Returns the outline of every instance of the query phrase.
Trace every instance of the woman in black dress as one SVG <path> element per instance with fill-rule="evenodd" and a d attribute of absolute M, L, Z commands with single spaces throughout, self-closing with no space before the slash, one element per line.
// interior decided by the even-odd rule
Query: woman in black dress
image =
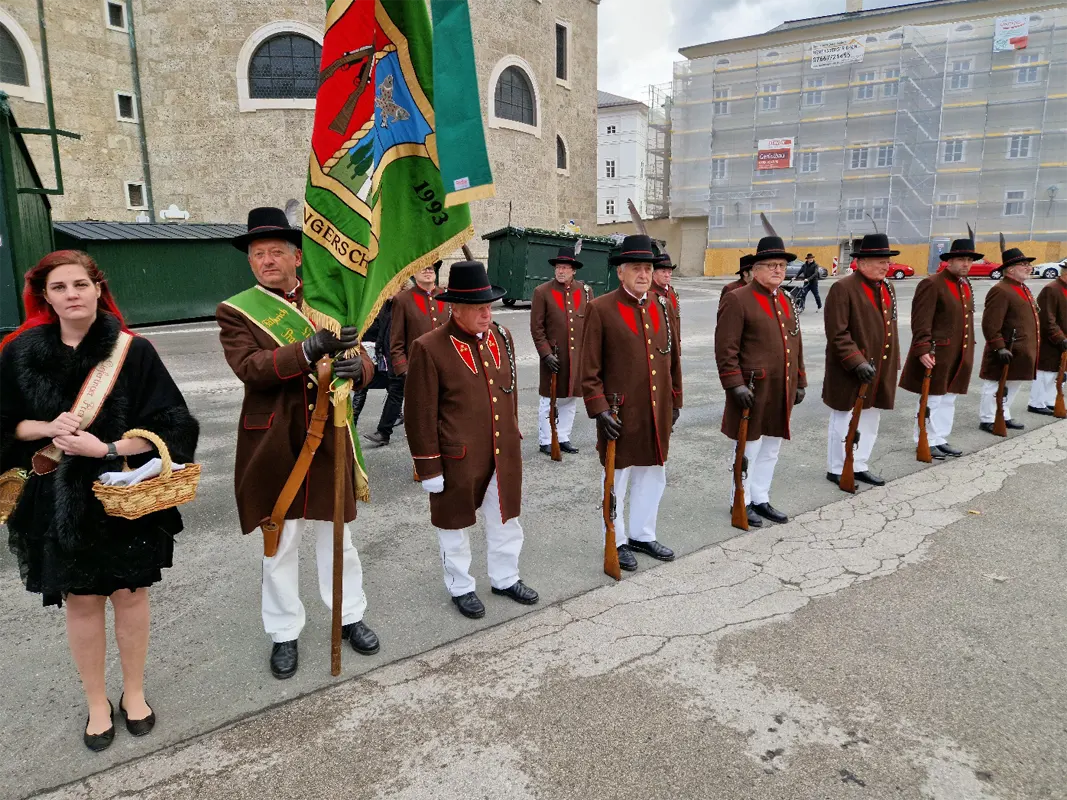
<path fill-rule="evenodd" d="M 0 470 L 30 467 L 32 454 L 53 442 L 64 454 L 55 470 L 43 475 L 32 474 L 8 522 L 9 546 L 16 556 L 27 591 L 41 593 L 44 605 L 65 605 L 68 641 L 83 684 L 89 712 L 83 741 L 93 750 L 104 750 L 114 738 L 113 710 L 105 689 L 105 609 L 110 598 L 125 687 L 118 706 L 131 733 L 144 736 L 153 727 L 156 716 L 145 700 L 143 681 L 149 630 L 148 587 L 161 579 L 161 568 L 172 566 L 173 536 L 182 529 L 181 517 L 174 507 L 133 520 L 107 516 L 90 488 L 100 473 L 121 470 L 124 455 L 134 468 L 156 455 L 145 438 L 121 439 L 127 429 L 144 428 L 161 436 L 176 463 L 192 461 L 200 427 L 150 342 L 135 335 L 113 388 L 89 428 L 79 431 L 79 419 L 70 412 L 89 373 L 111 353 L 124 323 L 99 269 L 88 255 L 79 251 L 60 251 L 47 256 L 27 274 L 24 294 L 27 322 L 0 345 Z"/>

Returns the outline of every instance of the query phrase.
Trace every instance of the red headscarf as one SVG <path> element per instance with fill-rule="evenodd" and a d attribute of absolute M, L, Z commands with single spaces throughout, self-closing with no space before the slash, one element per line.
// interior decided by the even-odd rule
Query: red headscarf
<path fill-rule="evenodd" d="M 26 319 L 24 323 L 0 342 L 0 350 L 26 330 L 42 325 L 56 323 L 59 319 L 51 305 L 46 302 L 44 298 L 48 275 L 57 267 L 65 265 L 74 264 L 84 267 L 90 279 L 101 287 L 101 292 L 97 306 L 98 312 L 106 312 L 116 317 L 123 329 L 127 330 L 124 320 L 107 285 L 105 276 L 91 256 L 82 251 L 72 250 L 60 250 L 48 254 L 25 274 L 23 297 Z"/>

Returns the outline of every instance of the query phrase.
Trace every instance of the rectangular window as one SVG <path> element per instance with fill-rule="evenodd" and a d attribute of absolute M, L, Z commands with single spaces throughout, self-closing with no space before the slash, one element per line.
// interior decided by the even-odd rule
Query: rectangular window
<path fill-rule="evenodd" d="M 856 86 L 856 100 L 869 100 L 875 98 L 875 87 L 873 83 L 876 79 L 876 73 L 872 71 L 859 72 L 858 80 L 862 85 Z"/>
<path fill-rule="evenodd" d="M 712 158 L 712 181 L 719 181 L 724 180 L 727 176 L 727 158 Z"/>
<path fill-rule="evenodd" d="M 883 96 L 887 98 L 899 96 L 899 90 L 900 68 L 893 67 L 884 69 L 884 78 L 886 82 L 883 85 Z"/>
<path fill-rule="evenodd" d="M 125 186 L 126 200 L 127 208 L 131 210 L 141 210 L 147 208 L 144 182 L 126 182 Z"/>
<path fill-rule="evenodd" d="M 936 217 L 944 219 L 957 218 L 958 214 L 958 202 L 959 198 L 958 194 L 953 193 L 939 194 L 936 212 Z"/>
<path fill-rule="evenodd" d="M 887 220 L 890 198 L 886 197 L 874 198 L 873 204 L 872 215 L 873 219 L 878 221 Z"/>
<path fill-rule="evenodd" d="M 867 169 L 869 165 L 869 150 L 866 148 L 854 148 L 850 150 L 850 169 Z"/>
<path fill-rule="evenodd" d="M 877 148 L 877 166 L 881 168 L 888 168 L 893 166 L 894 161 L 895 149 L 895 145 L 882 145 Z"/>
<path fill-rule="evenodd" d="M 711 223 L 711 227 L 716 228 L 720 228 L 725 227 L 725 206 L 721 205 L 714 206 L 710 215 Z"/>
<path fill-rule="evenodd" d="M 616 178 L 616 163 L 614 159 L 610 159 L 605 161 L 605 177 L 611 179 Z"/>
<path fill-rule="evenodd" d="M 105 3 L 106 23 L 107 27 L 111 29 L 125 31 L 127 30 L 126 13 L 126 8 L 124 2 L 113 2 L 109 1 Z"/>
<path fill-rule="evenodd" d="M 970 79 L 971 61 L 967 59 L 965 60 L 956 60 L 952 62 L 949 81 L 949 88 L 952 90 L 965 90 L 970 88 L 971 83 Z"/>
<path fill-rule="evenodd" d="M 803 152 L 799 154 L 799 171 L 802 173 L 817 173 L 819 169 L 819 152 Z"/>
<path fill-rule="evenodd" d="M 116 111 L 117 119 L 121 121 L 132 122 L 137 122 L 136 107 L 133 94 L 122 92 L 115 92 L 116 104 Z"/>
<path fill-rule="evenodd" d="M 568 58 L 569 28 L 567 25 L 557 22 L 555 26 L 556 44 L 556 79 L 563 81 L 568 81 Z"/>
<path fill-rule="evenodd" d="M 1027 134 L 1013 135 L 1009 138 L 1008 159 L 1022 159 L 1030 157 L 1031 147 L 1031 136 Z"/>
<path fill-rule="evenodd" d="M 1025 190 L 1010 190 L 1005 192 L 1004 216 L 1021 216 L 1025 214 L 1025 206 L 1026 194 Z"/>
<path fill-rule="evenodd" d="M 822 105 L 824 101 L 822 88 L 825 84 L 825 79 L 821 77 L 809 78 L 806 81 L 806 90 L 803 96 L 803 104 L 806 106 L 813 106 Z"/>
<path fill-rule="evenodd" d="M 717 115 L 725 114 L 729 114 L 729 104 L 728 100 L 732 90 L 728 88 L 715 89 L 714 94 L 713 113 Z"/>
<path fill-rule="evenodd" d="M 816 213 L 815 209 L 816 205 L 814 201 L 801 201 L 797 203 L 797 209 L 795 215 L 797 224 L 813 224 L 816 220 Z"/>
<path fill-rule="evenodd" d="M 945 141 L 942 158 L 943 163 L 958 163 L 964 161 L 964 140 L 960 139 L 950 139 Z"/>
<path fill-rule="evenodd" d="M 780 84 L 776 82 L 774 83 L 766 83 L 762 85 L 761 109 L 764 111 L 772 111 L 778 109 L 778 96 L 774 93 L 778 92 L 780 88 Z"/>
<path fill-rule="evenodd" d="M 1019 84 L 1036 83 L 1039 79 L 1037 66 L 1029 66 L 1017 70 L 1016 81 Z M 1017 57 L 1017 64 L 1021 65 L 1034 64 L 1040 61 L 1040 55 L 1035 53 L 1022 54 Z"/>
<path fill-rule="evenodd" d="M 615 213 L 615 199 L 608 199 L 605 203 L 605 214 L 612 217 Z"/>
<path fill-rule="evenodd" d="M 606 134 L 611 135 L 616 134 L 617 130 L 616 125 L 608 125 L 606 128 Z"/>
<path fill-rule="evenodd" d="M 865 213 L 865 199 L 861 198 L 847 200 L 847 221 L 854 222 L 863 220 Z"/>

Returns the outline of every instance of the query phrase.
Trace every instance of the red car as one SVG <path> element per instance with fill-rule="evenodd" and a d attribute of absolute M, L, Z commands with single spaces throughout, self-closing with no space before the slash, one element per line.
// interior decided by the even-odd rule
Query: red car
<path fill-rule="evenodd" d="M 974 262 L 968 274 L 969 278 L 979 278 L 984 277 L 998 280 L 1003 276 L 1002 263 L 983 260 Z M 941 261 L 937 271 L 939 272 L 946 268 L 947 264 Z"/>
<path fill-rule="evenodd" d="M 891 262 L 890 267 L 888 272 L 888 276 L 894 279 L 899 280 L 910 277 L 914 277 L 915 273 L 914 269 L 907 265 L 901 263 Z M 854 271 L 856 266 L 856 261 L 854 258 L 849 265 L 849 272 Z"/>

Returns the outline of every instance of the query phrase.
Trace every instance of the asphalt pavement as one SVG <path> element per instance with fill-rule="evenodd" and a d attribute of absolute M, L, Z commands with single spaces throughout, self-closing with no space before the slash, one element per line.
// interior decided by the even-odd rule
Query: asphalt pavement
<path fill-rule="evenodd" d="M 354 524 L 370 601 L 366 621 L 382 636 L 382 653 L 362 658 L 346 648 L 341 679 L 329 677 L 329 615 L 316 596 L 312 546 L 305 542 L 302 569 L 307 617 L 298 676 L 281 684 L 270 676 L 259 614 L 260 539 L 239 536 L 232 494 L 233 448 L 242 389 L 224 362 L 211 322 L 147 330 L 202 424 L 200 497 L 186 509 L 174 567 L 154 590 L 147 688 L 160 720 L 151 737 L 136 740 L 122 733 L 104 754 L 91 754 L 79 743 L 85 708 L 59 614 L 22 589 L 12 555 L 0 552 L 0 634 L 9 647 L 0 674 L 6 757 L 0 760 L 3 795 L 17 798 L 69 783 L 55 797 L 261 797 L 270 789 L 278 797 L 838 797 L 867 783 L 869 797 L 1062 797 L 1064 736 L 1062 577 L 1065 498 L 1055 488 L 1067 456 L 1067 426 L 1025 413 L 1025 390 L 1015 408 L 1029 432 L 1003 441 L 977 430 L 977 379 L 958 405 L 955 445 L 974 455 L 952 463 L 923 465 L 913 459 L 914 396 L 900 392 L 896 411 L 885 413 L 871 466 L 893 483 L 849 498 L 824 479 L 828 410 L 819 402 L 824 344 L 821 316 L 811 303 L 802 318 L 810 395 L 794 413 L 794 440 L 784 447 L 771 498 L 795 523 L 738 538 L 728 521 L 730 443 L 719 431 L 723 400 L 713 358 L 713 328 L 721 280 L 681 279 L 685 407 L 674 434 L 658 537 L 685 557 L 668 566 L 641 559 L 641 570 L 616 587 L 600 573 L 599 478 L 591 423 L 579 414 L 573 439 L 583 452 L 557 465 L 536 451 L 537 370 L 525 309 L 502 310 L 496 318 L 515 332 L 524 441 L 523 579 L 541 593 L 541 604 L 528 609 L 484 591 L 484 546 L 475 535 L 475 568 L 488 610 L 483 621 L 462 619 L 447 600 L 424 493 L 411 482 L 410 461 L 401 431 L 387 448 L 366 452 L 373 497 Z M 943 665 L 938 660 L 936 625 L 997 612 L 996 626 L 967 646 L 1027 659 L 1023 674 L 982 659 L 965 662 L 957 639 Z M 830 518 L 858 556 L 883 529 L 847 516 L 876 503 L 885 525 L 902 521 L 904 501 L 912 533 L 892 537 L 868 564 L 821 563 Z M 748 570 L 750 546 L 776 548 L 796 528 L 811 558 L 782 554 L 798 575 Z M 758 731 L 757 715 L 776 697 L 803 717 L 799 730 L 778 722 L 780 738 Z M 893 750 L 830 771 L 818 751 L 872 753 L 870 730 L 893 741 Z M 897 283 L 904 343 L 915 280 Z M 372 391 L 359 427 L 373 431 L 385 393 Z M 970 564 L 1010 580 L 964 581 L 960 570 Z M 1006 763 L 1005 736 L 1030 760 L 1023 771 Z M 1009 600 L 993 609 L 973 592 L 1002 587 Z M 117 652 L 111 648 L 108 681 L 116 699 L 121 689 Z M 609 615 L 611 635 L 574 623 Z M 942 565 L 945 578 L 914 580 L 928 563 Z M 272 765 L 291 765 L 291 782 L 274 785 Z M 957 692 L 956 718 L 934 714 Z M 981 712 L 990 692 L 999 692 L 992 717 Z M 975 281 L 978 308 L 991 282 Z M 824 663 L 841 670 L 833 681 L 818 669 Z M 974 762 L 973 776 L 961 784 L 962 766 Z M 567 631 L 584 640 L 572 649 Z"/>

